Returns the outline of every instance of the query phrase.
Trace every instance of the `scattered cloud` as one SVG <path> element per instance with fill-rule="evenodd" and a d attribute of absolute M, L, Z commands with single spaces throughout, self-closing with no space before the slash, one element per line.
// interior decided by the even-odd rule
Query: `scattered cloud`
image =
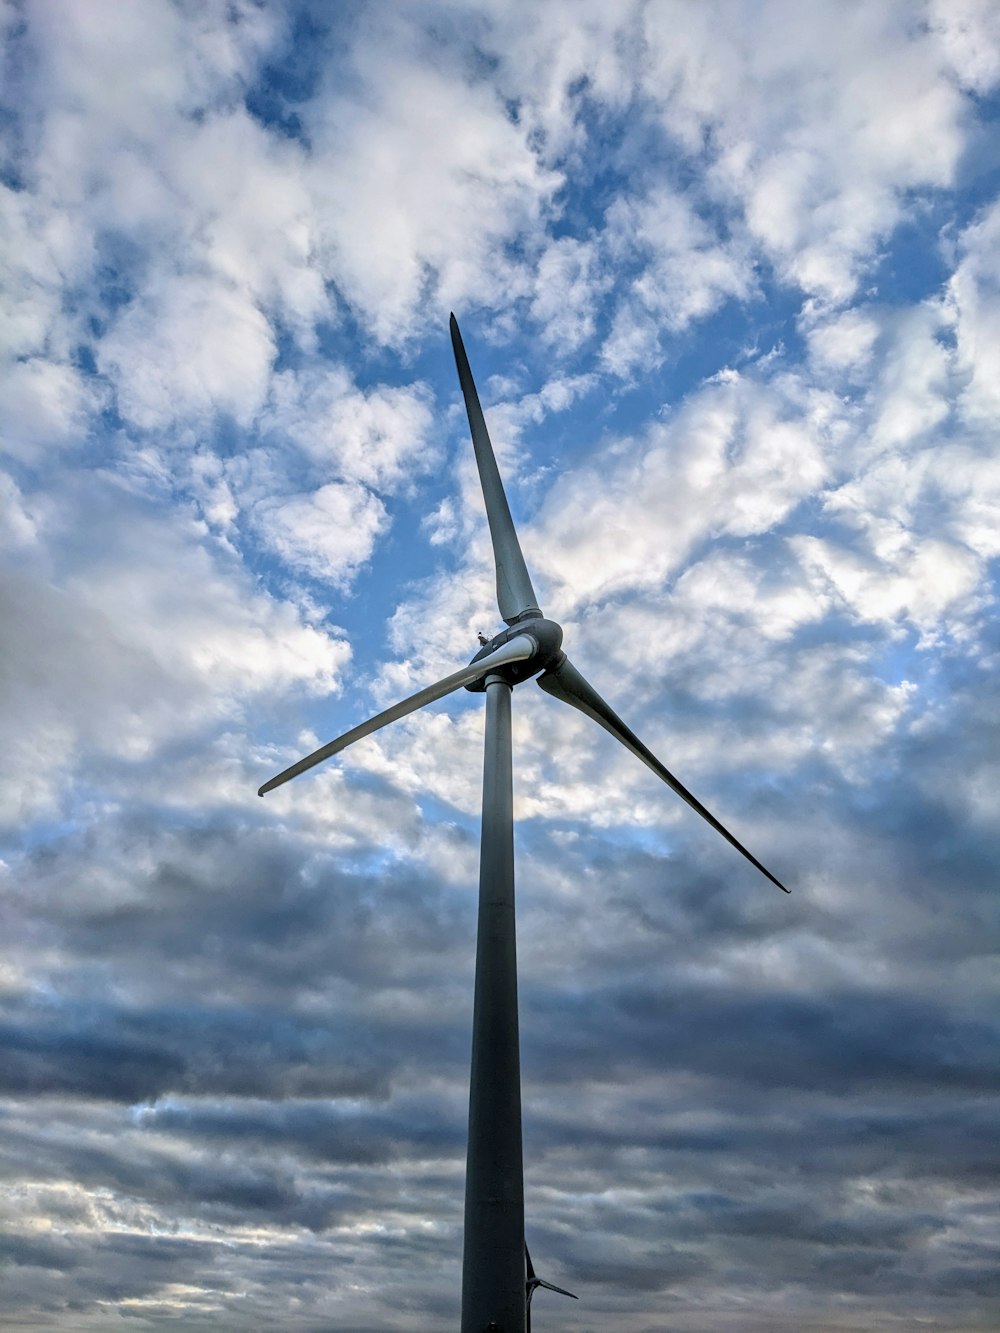
<path fill-rule="evenodd" d="M 540 1271 L 581 1294 L 579 1308 L 543 1307 L 551 1328 L 742 1330 L 996 1327 L 995 1292 L 996 606 L 1000 302 L 995 156 L 1000 20 L 988 0 L 852 6 L 504 3 L 328 6 L 218 1 L 121 8 L 31 0 L 3 9 L 0 507 L 1 905 L 0 1104 L 5 1321 L 13 1329 L 145 1325 L 422 1330 L 458 1319 L 483 712 L 464 690 L 380 733 L 261 803 L 255 788 L 298 756 L 465 662 L 497 623 L 489 535 L 447 343 L 447 311 L 458 312 L 535 586 L 575 663 L 676 774 L 794 889 L 787 902 L 607 734 L 527 683 L 516 691 L 514 727 L 528 1239 Z"/>

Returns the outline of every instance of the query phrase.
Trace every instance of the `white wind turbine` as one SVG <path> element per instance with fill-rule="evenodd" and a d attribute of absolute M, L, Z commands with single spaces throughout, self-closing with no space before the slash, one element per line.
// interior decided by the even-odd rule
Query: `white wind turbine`
<path fill-rule="evenodd" d="M 571 1295 L 536 1277 L 525 1246 L 514 890 L 511 723 L 511 688 L 535 676 L 541 689 L 588 715 L 632 752 L 778 888 L 789 891 L 675 778 L 618 716 L 561 651 L 562 627 L 542 615 L 520 548 L 455 315 L 449 320 L 454 353 L 469 420 L 493 545 L 499 613 L 508 627 L 483 646 L 470 664 L 364 722 L 284 770 L 258 789 L 261 796 L 383 727 L 463 687 L 487 694 L 478 926 L 472 1048 L 465 1212 L 461 1333 L 529 1333 L 531 1296 L 539 1286 Z"/>

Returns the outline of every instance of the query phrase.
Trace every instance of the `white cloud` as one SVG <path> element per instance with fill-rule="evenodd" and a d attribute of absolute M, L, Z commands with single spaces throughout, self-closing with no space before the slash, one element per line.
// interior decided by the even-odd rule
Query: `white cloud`
<path fill-rule="evenodd" d="M 92 380 L 85 379 L 74 367 L 37 356 L 0 367 L 0 391 L 4 404 L 4 419 L 0 429 L 0 450 L 29 463 L 39 461 L 49 447 L 61 448 L 85 445 L 90 429 L 90 415 L 100 403 L 100 394 Z"/>
<path fill-rule="evenodd" d="M 727 621 L 720 629 L 720 637 L 733 634 L 737 620 L 746 622 L 754 635 L 775 644 L 789 639 L 796 630 L 823 617 L 828 604 L 797 576 L 798 571 L 763 557 L 739 556 L 726 551 L 707 555 L 679 578 L 672 599 L 670 641 L 688 625 L 694 633 L 704 632 L 705 622 L 721 611 Z M 648 652 L 655 647 L 656 637 L 651 636 Z M 713 656 L 710 650 L 704 654 L 707 660 Z"/>
<path fill-rule="evenodd" d="M 188 202 L 191 256 L 235 288 L 247 292 L 272 318 L 282 321 L 310 351 L 315 348 L 314 325 L 333 314 L 317 252 L 319 237 L 316 204 L 309 191 L 308 157 L 299 145 L 263 128 L 242 109 L 210 119 L 186 134 L 179 133 L 171 147 L 170 172 L 173 189 Z"/>
<path fill-rule="evenodd" d="M 645 186 L 659 167 L 637 148 L 612 146 L 607 158 L 636 175 L 610 212 L 600 247 L 621 259 L 622 244 L 646 251 L 628 303 L 620 304 L 605 352 L 606 363 L 617 375 L 657 353 L 659 334 L 711 313 L 727 297 L 743 298 L 752 290 L 760 254 L 777 267 L 780 277 L 829 303 L 844 303 L 901 217 L 910 192 L 948 188 L 968 138 L 971 108 L 948 68 L 981 93 L 992 83 L 1000 53 L 994 22 L 983 5 L 935 6 L 927 28 L 914 23 L 905 6 L 889 4 L 853 10 L 848 18 L 827 7 L 805 15 L 785 0 L 774 0 L 751 13 L 737 3 L 694 13 L 667 2 L 600 12 L 595 7 L 493 8 L 489 29 L 501 84 L 516 99 L 521 121 L 531 127 L 544 162 L 560 165 L 599 143 L 603 130 L 625 106 L 652 142 L 657 124 L 681 155 L 684 191 Z M 591 327 L 586 312 L 601 289 L 594 270 L 587 293 L 566 269 L 571 245 L 594 247 L 591 237 L 556 241 L 545 254 L 553 291 L 565 287 L 575 338 Z M 690 204 L 689 165 L 697 167 L 720 226 L 696 222 Z M 780 41 L 760 38 L 780 31 Z M 664 172 L 675 173 L 668 155 Z"/>
<path fill-rule="evenodd" d="M 1000 81 L 1000 14 L 992 0 L 931 0 L 929 7 L 931 26 L 949 63 L 962 85 L 985 95 Z"/>
<path fill-rule="evenodd" d="M 547 164 L 555 165 L 567 159 L 576 168 L 586 147 L 587 135 L 582 97 L 592 97 L 597 104 L 618 110 L 626 108 L 636 83 L 636 51 L 641 48 L 641 3 L 622 3 L 611 7 L 596 0 L 575 0 L 538 6 L 493 0 L 483 8 L 488 15 L 493 47 L 501 61 L 498 75 L 505 92 L 517 100 L 519 113 Z"/>
<path fill-rule="evenodd" d="M 964 416 L 973 426 L 994 422 L 1000 409 L 1000 204 L 993 204 L 963 234 L 960 241 L 960 260 L 948 284 L 948 299 L 953 312 L 958 365 L 967 382 L 960 402 Z"/>
<path fill-rule="evenodd" d="M 128 8 L 109 29 L 105 6 L 98 0 L 83 0 L 68 7 L 56 0 L 36 0 L 29 9 L 27 39 L 39 68 L 37 90 L 59 90 L 77 115 L 79 127 L 105 133 L 129 133 L 137 139 L 156 135 L 162 128 L 163 115 L 178 109 L 189 112 L 238 98 L 265 51 L 274 43 L 284 24 L 280 14 L 245 0 L 211 0 L 188 12 L 181 7 L 162 7 L 150 13 Z"/>
<path fill-rule="evenodd" d="M 946 420 L 951 410 L 951 355 L 939 336 L 944 326 L 939 305 L 933 302 L 918 306 L 897 317 L 889 331 L 890 335 L 874 393 L 874 417 L 871 439 L 876 448 L 908 447 Z"/>
<path fill-rule="evenodd" d="M 0 183 L 0 216 L 3 232 L 3 244 L 0 248 L 0 352 L 12 358 L 47 354 L 65 358 L 73 347 L 63 314 L 62 284 L 74 282 L 93 260 L 88 239 L 82 236 L 69 213 L 56 210 L 27 191 L 17 192 Z"/>
<path fill-rule="evenodd" d="M 9 551 L 32 546 L 38 541 L 38 523 L 23 495 L 13 478 L 0 471 L 0 547 Z"/>
<path fill-rule="evenodd" d="M 109 27 L 104 6 L 82 3 L 67 11 L 41 2 L 31 7 L 22 43 L 38 66 L 29 90 L 40 99 L 35 157 L 25 163 L 26 188 L 16 200 L 5 191 L 16 243 L 10 251 L 13 328 L 19 352 L 52 349 L 63 361 L 73 344 L 96 342 L 96 362 L 117 389 L 119 409 L 127 421 L 147 431 L 221 411 L 246 427 L 264 400 L 276 342 L 272 318 L 310 341 L 315 321 L 329 312 L 323 274 L 314 263 L 310 202 L 299 147 L 259 127 L 241 104 L 249 76 L 285 26 L 280 15 L 254 4 L 200 6 L 196 16 L 168 7 L 146 15 L 132 9 Z M 105 287 L 110 282 L 119 311 L 108 332 Z M 68 308 L 54 295 L 64 283 L 74 292 Z M 95 339 L 86 317 L 101 321 Z"/>
<path fill-rule="evenodd" d="M 653 425 L 641 439 L 611 445 L 592 465 L 560 480 L 551 490 L 530 539 L 549 575 L 562 585 L 558 594 L 565 609 L 631 589 L 658 587 L 686 560 L 695 543 L 711 534 L 747 535 L 766 531 L 784 517 L 798 500 L 818 489 L 828 473 L 822 444 L 837 437 L 839 408 L 834 399 L 808 389 L 793 376 L 785 376 L 766 386 L 741 378 L 706 386 L 690 397 L 667 425 Z"/>
<path fill-rule="evenodd" d="M 357 480 L 386 493 L 428 470 L 439 458 L 430 394 L 426 386 L 419 383 L 406 386 L 378 385 L 362 390 L 356 387 L 344 367 L 298 373 L 284 370 L 273 377 L 270 403 L 261 426 L 294 442 L 326 472 Z"/>
<path fill-rule="evenodd" d="M 532 318 L 542 325 L 541 334 L 544 341 L 554 347 L 558 356 L 575 350 L 595 333 L 595 316 L 599 298 L 611 284 L 610 278 L 599 271 L 597 249 L 593 242 L 581 242 L 569 236 L 551 241 L 538 260 L 535 293 L 530 306 Z"/>
<path fill-rule="evenodd" d="M 982 568 L 973 553 L 954 544 L 930 538 L 921 541 L 894 527 L 887 532 L 876 531 L 874 539 L 888 538 L 888 549 L 868 553 L 835 545 L 816 537 L 799 537 L 793 543 L 807 568 L 832 588 L 854 615 L 865 621 L 892 623 L 904 619 L 929 632 L 977 590 Z"/>
<path fill-rule="evenodd" d="M 810 357 L 815 367 L 821 372 L 852 372 L 867 379 L 868 364 L 879 332 L 878 324 L 863 309 L 855 308 L 839 312 L 808 327 L 806 333 Z"/>
<path fill-rule="evenodd" d="M 954 84 L 943 72 L 934 37 L 916 28 L 906 7 L 889 5 L 855 8 L 847 16 L 834 7 L 805 11 L 781 0 L 748 10 L 739 4 L 724 7 L 725 41 L 720 43 L 718 12 L 680 13 L 673 5 L 650 5 L 645 12 L 651 96 L 661 89 L 664 123 L 692 151 L 703 135 L 710 135 L 710 180 L 722 196 L 743 213 L 751 232 L 784 277 L 827 300 L 842 302 L 853 293 L 861 270 L 900 217 L 904 191 L 948 186 L 961 152 L 966 107 Z M 761 33 L 780 33 L 780 40 L 761 40 Z"/>
<path fill-rule="evenodd" d="M 5 623 L 18 625 L 3 658 L 5 710 L 4 749 L 10 760 L 3 785 L 3 817 L 14 823 L 57 810 L 59 797 L 69 797 L 74 764 L 83 754 L 137 760 L 170 743 L 240 718 L 249 699 L 288 690 L 332 691 L 350 654 L 347 644 L 303 623 L 292 607 L 254 591 L 228 554 L 206 541 L 203 530 L 180 514 L 173 519 L 142 512 L 123 491 L 90 482 L 83 484 L 71 508 L 63 496 L 62 521 L 74 526 L 60 533 L 51 517 L 47 534 L 50 560 L 61 545 L 72 571 L 56 584 L 43 572 L 27 566 L 4 582 Z"/>
<path fill-rule="evenodd" d="M 241 101 L 246 81 L 283 24 L 264 8 L 241 2 L 231 7 L 214 1 L 189 14 L 168 5 L 151 12 L 128 9 L 109 26 L 105 6 L 85 0 L 70 7 L 39 0 L 26 11 L 24 28 L 16 37 L 22 68 L 32 73 L 22 84 L 22 112 L 34 113 L 21 162 L 26 189 L 9 207 L 22 218 L 20 242 L 13 256 L 15 267 L 44 288 L 66 281 L 77 285 L 92 276 L 102 232 L 144 245 L 182 237 L 200 200 L 189 198 L 175 174 L 176 163 L 199 158 L 199 134 L 211 141 L 215 117 Z M 225 188 L 226 171 L 212 186 Z"/>
<path fill-rule="evenodd" d="M 344 75 L 333 70 L 323 95 L 308 110 L 309 132 L 314 145 L 310 178 L 324 234 L 323 257 L 365 327 L 382 343 L 398 347 L 417 331 L 429 299 L 438 312 L 471 304 L 499 304 L 528 289 L 528 273 L 504 251 L 509 241 L 532 234 L 560 181 L 558 175 L 540 167 L 523 126 L 511 120 L 490 84 L 473 78 L 445 48 L 424 49 L 430 58 L 421 63 L 413 59 L 414 46 L 427 40 L 398 9 L 372 11 L 362 23 L 351 54 L 349 94 L 340 85 Z"/>
<path fill-rule="evenodd" d="M 370 556 L 377 536 L 386 523 L 386 509 L 371 492 L 356 484 L 332 482 L 313 492 L 270 501 L 262 501 L 255 506 L 254 519 L 263 542 L 288 563 L 342 588 L 350 582 L 357 570 Z"/>
<path fill-rule="evenodd" d="M 227 412 L 243 427 L 250 425 L 265 400 L 275 347 L 273 333 L 264 315 L 246 295 L 221 283 L 180 276 L 157 285 L 131 304 L 102 342 L 97 363 L 116 386 L 119 411 L 128 421 L 143 430 L 159 429 L 200 416 Z"/>
<path fill-rule="evenodd" d="M 557 375 L 545 381 L 536 391 L 525 393 L 509 392 L 514 386 L 501 386 L 510 394 L 496 401 L 486 400 L 485 413 L 495 454 L 504 480 L 516 486 L 521 480 L 526 456 L 524 437 L 529 427 L 540 427 L 550 415 L 568 410 L 579 399 L 595 387 L 598 379 L 592 374 L 577 375 Z M 465 448 L 460 464 L 460 483 L 468 511 L 475 514 L 483 512 L 481 488 L 470 448 Z M 464 409 L 461 413 L 463 427 L 467 428 Z"/>
<path fill-rule="evenodd" d="M 607 213 L 607 244 L 619 263 L 638 253 L 645 262 L 616 313 L 610 336 L 601 351 L 603 361 L 614 374 L 627 378 L 641 366 L 659 361 L 659 334 L 666 331 L 675 333 L 715 311 L 728 298 L 747 298 L 755 283 L 753 265 L 742 242 L 724 239 L 696 212 L 688 199 L 678 192 L 657 188 L 639 201 L 619 199 Z"/>
<path fill-rule="evenodd" d="M 402 723 L 393 724 L 393 731 L 377 735 L 370 743 L 352 752 L 345 762 L 347 767 L 378 774 L 389 779 L 393 788 L 417 799 L 428 797 L 445 802 L 470 817 L 475 817 L 481 806 L 483 719 L 483 707 L 471 709 L 458 707 L 459 700 L 447 698 Z M 463 690 L 458 697 L 463 701 L 467 697 Z"/>

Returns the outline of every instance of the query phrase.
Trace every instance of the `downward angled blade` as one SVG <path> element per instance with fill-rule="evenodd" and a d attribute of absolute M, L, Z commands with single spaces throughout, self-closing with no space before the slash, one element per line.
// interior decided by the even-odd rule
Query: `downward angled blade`
<path fill-rule="evenodd" d="M 456 319 L 453 313 L 450 319 L 450 329 L 457 368 L 468 416 L 494 550 L 498 604 L 501 616 L 508 624 L 512 624 L 527 612 L 541 613 L 521 551 L 476 389 Z"/>
<path fill-rule="evenodd" d="M 560 665 L 543 673 L 537 680 L 541 688 L 591 717 L 625 745 L 764 875 L 785 893 L 791 892 L 747 850 L 665 767 L 626 725 L 568 660 L 564 659 Z"/>
<path fill-rule="evenodd" d="M 529 658 L 537 651 L 537 643 L 529 635 L 521 634 L 511 639 L 495 651 L 376 715 L 297 762 L 268 781 L 257 791 L 260 797 L 370 734 L 504 665 Z"/>
<path fill-rule="evenodd" d="M 525 1245 L 526 1273 L 526 1333 L 531 1333 L 531 1304 L 534 1291 L 540 1287 L 574 1299 L 578 1299 L 577 1295 L 537 1277 L 535 1273 L 527 1245 Z"/>
<path fill-rule="evenodd" d="M 573 1299 L 579 1299 L 576 1295 L 545 1280 L 536 1278 L 533 1285 L 537 1288 L 543 1288 L 554 1292 L 558 1294 L 562 1294 Z"/>

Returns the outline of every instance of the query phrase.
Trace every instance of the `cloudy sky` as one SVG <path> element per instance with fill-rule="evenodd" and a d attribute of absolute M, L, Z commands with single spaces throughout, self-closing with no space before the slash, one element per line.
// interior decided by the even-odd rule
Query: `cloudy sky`
<path fill-rule="evenodd" d="M 659 755 L 794 892 L 785 899 L 607 735 L 527 683 L 514 696 L 527 1225 L 537 1269 L 581 1298 L 537 1297 L 538 1328 L 617 1333 L 996 1328 L 1000 1313 L 996 1176 L 998 663 L 994 576 L 1000 545 L 1000 9 L 990 0 L 797 0 L 304 3 L 243 0 L 3 0 L 2 452 L 0 1122 L 5 1328 L 422 1331 L 457 1323 L 483 720 L 480 697 L 461 692 L 262 801 L 255 788 L 299 755 L 466 661 L 498 624 L 485 523 L 448 338 L 448 310 L 459 316 L 536 588 L 582 670 Z"/>

